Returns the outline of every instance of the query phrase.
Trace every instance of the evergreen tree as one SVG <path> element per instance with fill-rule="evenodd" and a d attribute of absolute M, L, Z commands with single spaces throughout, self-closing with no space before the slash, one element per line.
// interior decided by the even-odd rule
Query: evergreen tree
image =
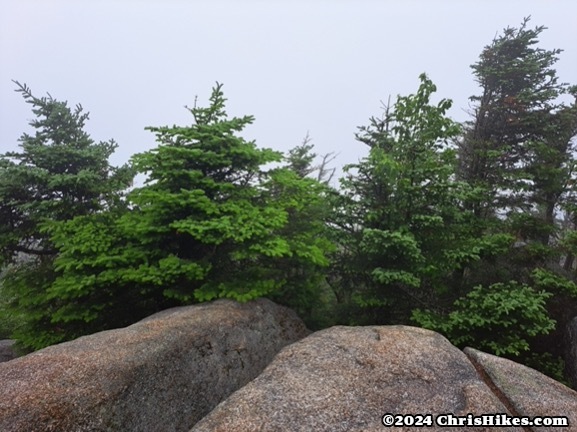
<path fill-rule="evenodd" d="M 441 293 L 446 292 L 451 275 L 469 261 L 478 258 L 478 251 L 473 248 L 473 240 L 468 234 L 467 224 L 469 215 L 460 208 L 462 197 L 468 192 L 465 184 L 454 181 L 456 159 L 454 150 L 450 148 L 449 141 L 459 133 L 459 126 L 445 116 L 452 102 L 442 99 L 436 106 L 429 102 L 437 87 L 423 74 L 420 86 L 416 94 L 398 98 L 392 110 L 387 109 L 383 120 L 372 118 L 370 126 L 361 128 L 357 138 L 370 147 L 369 155 L 359 163 L 347 167 L 348 176 L 342 182 L 343 194 L 334 224 L 337 228 L 336 237 L 341 239 L 338 255 L 334 262 L 338 270 L 338 284 L 352 290 L 351 299 L 362 306 L 373 308 L 378 315 L 372 318 L 373 322 L 407 322 L 411 311 L 417 305 L 437 306 Z M 339 295 L 347 297 L 346 290 Z"/>
<path fill-rule="evenodd" d="M 108 159 L 117 146 L 113 141 L 96 143 L 83 129 L 88 116 L 79 104 L 73 111 L 66 104 L 50 97 L 36 98 L 27 86 L 16 83 L 26 102 L 30 104 L 36 117 L 30 124 L 34 130 L 34 134 L 23 134 L 20 140 L 20 152 L 10 152 L 0 156 L 0 263 L 4 269 L 0 290 L 2 312 L 17 328 L 14 336 L 43 331 L 51 327 L 51 314 L 58 301 L 47 303 L 47 288 L 57 276 L 53 263 L 58 254 L 58 249 L 51 239 L 50 228 L 51 223 L 68 221 L 77 216 L 94 214 L 109 209 L 122 206 L 124 191 L 132 184 L 133 172 L 128 166 L 117 168 L 110 166 Z M 53 341 L 50 336 L 45 341 Z"/>
<path fill-rule="evenodd" d="M 290 150 L 285 158 L 286 167 L 300 179 L 298 183 L 302 189 L 299 195 L 310 197 L 299 213 L 290 212 L 287 229 L 294 233 L 311 231 L 306 229 L 312 222 L 315 226 L 314 236 L 326 242 L 324 249 L 332 254 L 336 240 L 329 240 L 331 233 L 329 225 L 332 218 L 333 202 L 338 193 L 330 184 L 336 169 L 328 167 L 335 157 L 334 153 L 328 153 L 320 157 L 320 162 L 310 138 L 308 132 L 302 143 Z M 338 320 L 339 311 L 335 307 L 336 300 L 331 287 L 327 282 L 328 270 L 319 271 L 309 265 L 307 266 L 285 260 L 286 264 L 290 266 L 293 274 L 300 274 L 302 278 L 294 278 L 294 283 L 302 288 L 289 291 L 289 296 L 276 297 L 282 304 L 295 304 L 309 328 L 316 329 L 334 325 Z M 294 296 L 294 292 L 300 292 L 302 300 L 297 304 L 289 299 Z M 310 280 L 310 274 L 317 276 Z M 304 294 L 309 294 L 305 302 Z M 310 289 L 304 289 L 307 285 Z"/>
<path fill-rule="evenodd" d="M 318 181 L 329 185 L 335 173 L 336 168 L 329 168 L 329 165 L 337 156 L 332 152 L 323 155 L 319 164 L 314 164 L 317 154 L 313 152 L 314 145 L 310 143 L 311 139 L 307 133 L 302 143 L 290 150 L 286 159 L 288 163 L 288 168 L 295 172 L 300 178 L 309 177 L 316 172 L 314 177 Z"/>
<path fill-rule="evenodd" d="M 566 105 L 558 99 L 575 92 L 575 88 L 559 82 L 554 66 L 561 50 L 546 50 L 538 47 L 538 38 L 545 27 L 528 28 L 529 19 L 525 19 L 519 28 L 508 28 L 483 50 L 478 62 L 471 67 L 483 94 L 470 98 L 474 103 L 473 120 L 465 125 L 465 131 L 459 143 L 459 178 L 469 183 L 475 192 L 464 203 L 474 213 L 477 236 L 497 235 L 502 237 L 501 249 L 468 267 L 463 283 L 468 293 L 455 302 L 444 317 L 415 313 L 414 317 L 420 324 L 443 332 L 457 344 L 475 346 L 522 361 L 528 361 L 527 352 L 561 355 L 564 323 L 577 313 L 574 282 L 561 267 L 562 255 L 573 256 L 570 248 L 562 250 L 565 234 L 560 230 L 559 219 L 565 215 L 574 195 L 571 178 L 575 167 L 573 138 L 577 132 L 577 104 Z"/>
<path fill-rule="evenodd" d="M 507 215 L 512 218 L 520 217 L 519 225 L 520 235 L 526 240 L 535 240 L 545 245 L 549 243 L 560 198 L 564 194 L 573 164 L 571 139 L 577 131 L 576 106 L 567 106 L 558 102 L 560 96 L 568 94 L 575 90 L 559 81 L 554 66 L 561 50 L 547 50 L 537 47 L 538 37 L 545 27 L 527 28 L 529 19 L 525 19 L 519 28 L 508 28 L 488 46 L 484 49 L 478 62 L 472 66 L 477 81 L 481 87 L 482 95 L 470 97 L 475 104 L 473 121 L 467 124 L 465 134 L 460 146 L 459 159 L 461 165 L 460 174 L 462 178 L 486 191 L 487 195 L 475 206 L 477 214 L 482 216 Z M 540 227 L 529 227 L 532 217 L 542 222 Z"/>
<path fill-rule="evenodd" d="M 264 296 L 272 297 L 303 311 L 314 296 L 321 269 L 328 264 L 325 254 L 331 246 L 323 235 L 324 225 L 313 212 L 321 198 L 317 181 L 300 178 L 287 168 L 262 168 L 269 163 L 281 161 L 282 154 L 268 149 L 261 149 L 238 135 L 253 117 L 227 118 L 221 85 L 214 87 L 208 108 L 194 107 L 190 109 L 195 124 L 183 127 L 151 127 L 159 144 L 155 149 L 133 156 L 133 162 L 138 172 L 149 174 L 145 185 L 132 191 L 128 196 L 130 211 L 118 214 L 113 211 L 78 217 L 70 221 L 52 225 L 52 238 L 60 253 L 55 263 L 60 275 L 48 289 L 49 299 L 60 299 L 59 307 L 51 312 L 53 327 L 60 328 L 62 340 L 104 329 L 126 325 L 159 310 L 176 305 L 223 298 L 245 301 Z M 30 344 L 38 348 L 48 341 L 39 335 L 28 335 Z"/>
<path fill-rule="evenodd" d="M 28 87 L 16 82 L 18 89 L 37 118 L 29 122 L 35 131 L 33 135 L 25 133 L 20 139 L 21 152 L 9 152 L 0 156 L 0 242 L 2 265 L 13 263 L 18 253 L 36 257 L 52 256 L 56 253 L 47 234 L 40 231 L 44 221 L 69 220 L 76 216 L 94 213 L 119 203 L 127 187 L 131 184 L 133 174 L 128 166 L 117 168 L 110 166 L 108 160 L 118 145 L 113 141 L 96 143 L 84 130 L 88 114 L 84 113 L 80 104 L 72 111 L 65 102 L 54 100 L 51 96 L 40 98 L 34 97 Z"/>

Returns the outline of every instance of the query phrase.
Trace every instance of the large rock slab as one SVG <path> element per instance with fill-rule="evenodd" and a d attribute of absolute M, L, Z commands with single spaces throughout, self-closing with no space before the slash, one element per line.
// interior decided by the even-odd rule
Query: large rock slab
<path fill-rule="evenodd" d="M 14 340 L 7 339 L 5 340 L 0 340 L 0 362 L 4 362 L 12 360 L 18 356 L 16 352 L 13 347 L 15 342 Z"/>
<path fill-rule="evenodd" d="M 492 384 L 496 387 L 495 392 L 505 399 L 507 405 L 515 415 L 532 417 L 539 416 L 567 416 L 570 427 L 550 427 L 542 426 L 537 429 L 544 432 L 564 430 L 565 431 L 577 431 L 577 392 L 546 376 L 535 370 L 507 359 L 502 358 L 466 347 L 465 352 L 473 362 L 479 366 L 486 374 Z"/>
<path fill-rule="evenodd" d="M 465 354 L 440 335 L 428 330 L 402 326 L 373 327 L 336 327 L 316 333 L 283 349 L 261 375 L 231 396 L 192 428 L 191 432 L 316 431 L 346 432 L 387 430 L 381 422 L 382 414 L 423 414 L 464 416 L 501 413 L 510 414 L 506 407 L 485 383 Z M 444 427 L 434 424 L 425 430 L 522 431 L 520 427 Z M 417 430 L 410 427 L 394 427 L 394 431 Z"/>
<path fill-rule="evenodd" d="M 304 325 L 293 312 L 264 299 L 242 304 L 222 299 L 213 303 L 167 310 L 126 328 L 103 332 L 51 347 L 0 365 L 0 432 L 82 431 L 163 432 L 188 430 L 223 399 L 258 375 L 282 347 L 309 334 Z"/>

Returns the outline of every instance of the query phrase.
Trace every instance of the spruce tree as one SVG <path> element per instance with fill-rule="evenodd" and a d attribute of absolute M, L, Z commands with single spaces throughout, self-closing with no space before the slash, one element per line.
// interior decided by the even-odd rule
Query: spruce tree
<path fill-rule="evenodd" d="M 29 123 L 34 130 L 33 134 L 24 133 L 20 139 L 20 151 L 6 153 L 0 156 L 0 246 L 2 265 L 13 263 L 18 253 L 33 257 L 54 256 L 56 252 L 47 235 L 41 231 L 42 222 L 69 220 L 76 216 L 94 213 L 118 204 L 127 188 L 131 185 L 133 173 L 128 166 L 117 168 L 111 166 L 108 160 L 118 146 L 114 141 L 95 142 L 84 129 L 88 116 L 78 104 L 73 111 L 65 102 L 57 101 L 50 96 L 39 98 L 35 97 L 27 86 L 16 82 L 17 90 L 31 107 L 36 118 Z"/>
<path fill-rule="evenodd" d="M 418 91 L 413 95 L 398 97 L 394 106 L 386 111 L 383 119 L 372 118 L 369 126 L 360 128 L 357 139 L 370 147 L 369 155 L 358 163 L 345 168 L 348 174 L 342 182 L 341 202 L 333 222 L 339 242 L 337 255 L 333 263 L 339 276 L 337 283 L 351 290 L 350 299 L 365 309 L 365 318 L 370 310 L 375 314 L 368 321 L 382 323 L 407 323 L 412 309 L 420 305 L 436 307 L 453 274 L 466 263 L 477 258 L 478 253 L 468 232 L 468 214 L 459 207 L 464 194 L 468 193 L 466 184 L 454 180 L 456 158 L 449 141 L 459 133 L 460 127 L 445 115 L 452 101 L 442 100 L 436 105 L 431 103 L 431 98 L 437 87 L 423 74 Z M 338 292 L 341 297 L 346 298 L 346 292 Z"/>
<path fill-rule="evenodd" d="M 573 93 L 575 89 L 559 81 L 554 67 L 561 49 L 548 50 L 537 47 L 538 39 L 545 27 L 528 28 L 528 17 L 519 28 L 508 28 L 481 52 L 479 61 L 472 66 L 475 77 L 483 93 L 470 98 L 474 104 L 473 120 L 466 125 L 466 132 L 461 141 L 459 155 L 461 178 L 485 191 L 483 199 L 473 205 L 478 216 L 485 217 L 500 215 L 520 220 L 515 221 L 519 236 L 525 240 L 534 240 L 547 245 L 553 232 L 555 214 L 559 209 L 560 200 L 565 192 L 573 165 L 572 146 L 571 139 L 577 131 L 577 116 L 576 105 L 567 106 L 559 101 L 559 97 Z"/>
<path fill-rule="evenodd" d="M 191 125 L 147 128 L 157 135 L 158 147 L 132 157 L 134 167 L 140 173 L 149 175 L 145 183 L 128 194 L 128 212 L 111 211 L 77 217 L 69 221 L 52 225 L 51 237 L 59 251 L 55 266 L 59 274 L 47 290 L 43 306 L 51 306 L 51 329 L 58 329 L 61 340 L 106 329 L 124 326 L 167 307 L 224 298 L 245 301 L 266 296 L 306 313 L 315 297 L 323 269 L 328 263 L 326 255 L 331 246 L 323 232 L 325 226 L 314 210 L 320 206 L 322 184 L 312 179 L 304 179 L 288 168 L 269 166 L 282 160 L 282 153 L 257 146 L 239 135 L 243 128 L 254 120 L 251 116 L 229 118 L 225 110 L 225 100 L 220 84 L 213 89 L 208 108 L 193 106 L 189 110 L 194 120 Z M 45 334 L 25 334 L 30 345 L 37 348 L 55 339 L 42 338 Z"/>
<path fill-rule="evenodd" d="M 560 221 L 571 216 L 574 191 L 572 178 L 575 166 L 573 138 L 577 132 L 577 103 L 567 105 L 562 99 L 575 94 L 575 88 L 560 82 L 554 67 L 562 50 L 549 50 L 538 47 L 539 37 L 546 27 L 529 28 L 529 19 L 525 19 L 519 28 L 507 28 L 483 50 L 478 61 L 472 67 L 475 78 L 481 89 L 481 94 L 471 97 L 473 104 L 473 120 L 465 124 L 463 136 L 459 140 L 459 178 L 469 184 L 474 192 L 464 202 L 465 207 L 473 212 L 476 235 L 480 238 L 501 236 L 501 246 L 468 267 L 462 282 L 465 294 L 441 315 L 427 317 L 418 310 L 414 316 L 420 324 L 443 332 L 457 344 L 475 346 L 525 362 L 531 361 L 527 353 L 559 356 L 562 352 L 564 324 L 577 312 L 575 281 L 561 265 L 564 257 L 574 259 L 566 239 L 572 235 L 561 229 Z M 539 361 L 534 365 L 559 378 L 559 370 L 547 370 L 551 362 Z"/>
<path fill-rule="evenodd" d="M 2 313 L 11 323 L 12 336 L 24 339 L 30 334 L 37 336 L 43 345 L 58 341 L 60 337 L 52 324 L 52 314 L 61 304 L 61 299 L 49 300 L 48 288 L 58 276 L 58 270 L 53 266 L 59 251 L 52 238 L 52 228 L 54 224 L 63 223 L 79 216 L 95 214 L 115 208 L 124 208 L 123 197 L 133 178 L 132 169 L 127 165 L 117 168 L 110 165 L 108 159 L 118 145 L 112 140 L 105 142 L 95 142 L 84 129 L 88 116 L 79 104 L 72 110 L 67 104 L 50 97 L 36 98 L 27 86 L 16 82 L 17 90 L 31 107 L 36 118 L 29 123 L 34 133 L 24 133 L 20 139 L 20 151 L 6 153 L 0 156 L 0 263 L 3 268 L 0 289 Z M 22 343 L 29 347 L 34 344 Z"/>

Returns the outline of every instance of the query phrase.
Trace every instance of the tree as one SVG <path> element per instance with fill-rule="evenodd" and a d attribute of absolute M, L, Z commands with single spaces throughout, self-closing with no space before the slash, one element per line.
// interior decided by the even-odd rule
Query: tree
<path fill-rule="evenodd" d="M 29 123 L 35 130 L 34 136 L 26 133 L 20 138 L 21 152 L 7 152 L 0 157 L 0 241 L 2 265 L 13 263 L 18 253 L 36 257 L 54 256 L 56 252 L 50 242 L 47 234 L 41 232 L 41 224 L 48 220 L 69 220 L 76 216 L 94 213 L 119 203 L 127 187 L 131 185 L 133 174 L 128 166 L 116 168 L 109 165 L 108 159 L 118 145 L 113 141 L 95 143 L 84 130 L 88 116 L 78 104 L 73 112 L 65 103 L 54 100 L 51 96 L 40 98 L 34 97 L 28 87 L 17 82 L 18 90 L 30 105 L 37 118 Z"/>
<path fill-rule="evenodd" d="M 337 169 L 329 168 L 328 164 L 332 162 L 337 156 L 332 152 L 323 155 L 319 164 L 315 165 L 313 163 L 317 157 L 317 153 L 313 153 L 314 145 L 310 144 L 311 140 L 308 132 L 302 143 L 290 150 L 286 159 L 288 163 L 288 168 L 295 172 L 301 178 L 309 177 L 316 172 L 316 180 L 329 185 Z"/>
<path fill-rule="evenodd" d="M 150 127 L 159 144 L 155 149 L 133 156 L 133 163 L 138 172 L 149 174 L 145 185 L 132 191 L 128 196 L 130 211 L 117 215 L 112 212 L 83 216 L 52 226 L 52 238 L 60 253 L 54 264 L 60 275 L 46 292 L 51 299 L 60 299 L 60 306 L 52 312 L 52 324 L 62 330 L 62 340 L 103 329 L 126 325 L 159 310 L 176 305 L 226 298 L 245 301 L 264 296 L 280 299 L 292 306 L 304 308 L 312 295 L 321 269 L 328 264 L 325 254 L 330 245 L 322 234 L 323 222 L 308 215 L 319 202 L 318 182 L 300 178 L 292 171 L 283 167 L 266 169 L 262 166 L 281 160 L 282 154 L 268 149 L 260 149 L 237 134 L 254 119 L 250 116 L 228 119 L 221 85 L 213 89 L 208 108 L 189 108 L 195 122 L 191 126 Z"/>
<path fill-rule="evenodd" d="M 59 253 L 52 240 L 49 227 L 51 223 L 68 221 L 77 216 L 94 214 L 115 207 L 121 206 L 125 190 L 131 185 L 133 174 L 129 165 L 118 168 L 110 166 L 108 159 L 117 146 L 113 141 L 96 143 L 83 129 L 89 114 L 84 113 L 80 104 L 72 111 L 66 103 L 55 100 L 51 96 L 40 98 L 34 97 L 28 87 L 17 82 L 17 89 L 31 106 L 36 118 L 30 124 L 35 131 L 33 135 L 25 133 L 20 139 L 21 152 L 10 152 L 0 156 L 0 264 L 4 268 L 0 295 L 3 299 L 3 313 L 7 316 L 18 317 L 17 321 L 23 321 L 24 327 L 16 332 L 16 337 L 22 332 L 36 332 L 50 326 L 51 307 L 45 308 L 46 288 L 57 277 L 52 263 Z"/>
<path fill-rule="evenodd" d="M 148 186 L 134 191 L 130 198 L 137 207 L 145 241 L 158 245 L 158 241 L 172 243 L 171 252 L 183 263 L 196 263 L 206 272 L 195 284 L 187 277 L 187 285 L 172 293 L 186 301 L 193 298 L 202 301 L 223 297 L 230 297 L 242 301 L 269 294 L 277 290 L 287 282 L 272 265 L 266 264 L 269 259 L 300 256 L 317 264 L 325 263 L 322 249 L 311 239 L 304 242 L 280 234 L 286 227 L 291 213 L 303 212 L 306 195 L 302 190 L 307 182 L 282 169 L 263 170 L 263 165 L 281 161 L 282 154 L 268 149 L 258 149 L 255 144 L 235 135 L 254 120 L 251 116 L 228 119 L 224 107 L 225 102 L 220 84 L 213 91 L 209 108 L 190 109 L 196 124 L 187 128 L 148 128 L 157 134 L 157 139 L 161 144 L 157 149 L 134 157 L 135 166 L 142 172 L 150 172 Z"/>
<path fill-rule="evenodd" d="M 345 168 L 349 176 L 341 182 L 343 191 L 338 214 L 335 219 L 336 237 L 341 239 L 335 263 L 338 268 L 338 284 L 354 289 L 351 298 L 363 307 L 376 308 L 375 322 L 408 322 L 411 310 L 418 304 L 437 306 L 439 297 L 453 273 L 469 261 L 478 258 L 479 250 L 474 248 L 474 241 L 468 234 L 467 226 L 469 214 L 460 208 L 460 203 L 467 190 L 466 185 L 454 180 L 456 165 L 455 153 L 448 141 L 459 133 L 459 126 L 445 115 L 452 102 L 442 99 L 436 106 L 429 102 L 437 88 L 423 73 L 417 94 L 398 98 L 392 109 L 387 109 L 383 120 L 372 118 L 370 126 L 361 128 L 356 138 L 370 147 L 369 155 L 359 163 Z"/>
<path fill-rule="evenodd" d="M 424 315 L 418 310 L 413 317 L 423 325 L 443 332 L 458 345 L 468 344 L 522 361 L 526 361 L 528 352 L 558 355 L 562 352 L 562 332 L 566 321 L 577 313 L 574 284 L 560 264 L 564 253 L 573 260 L 571 248 L 563 249 L 570 237 L 560 230 L 559 219 L 567 210 L 574 195 L 572 178 L 575 167 L 573 138 L 577 132 L 577 103 L 568 106 L 558 101 L 560 97 L 575 94 L 575 88 L 559 82 L 554 67 L 561 50 L 546 50 L 538 47 L 538 38 L 545 27 L 528 28 L 528 17 L 519 28 L 508 28 L 482 51 L 479 61 L 471 67 L 481 90 L 481 95 L 470 97 L 474 104 L 473 120 L 465 124 L 464 133 L 459 141 L 459 177 L 477 191 L 464 202 L 466 208 L 474 212 L 477 237 L 496 234 L 510 241 L 490 256 L 481 256 L 482 260 L 467 268 L 466 293 L 441 315 Z"/>
<path fill-rule="evenodd" d="M 329 240 L 331 233 L 329 226 L 333 209 L 332 203 L 337 192 L 330 184 L 336 169 L 328 167 L 335 157 L 334 153 L 328 153 L 320 157 L 319 163 L 308 133 L 302 143 L 290 150 L 285 158 L 286 168 L 297 176 L 301 191 L 297 194 L 303 197 L 309 197 L 299 213 L 289 212 L 288 231 L 295 233 L 302 232 L 304 228 L 313 223 L 315 227 L 314 237 L 321 239 L 325 242 L 324 249 L 331 254 L 334 250 L 335 240 Z M 320 272 L 309 265 L 305 266 L 285 260 L 285 263 L 293 269 L 293 274 L 300 274 L 302 278 L 295 278 L 294 283 L 301 289 L 291 290 L 290 296 L 277 297 L 282 304 L 294 304 L 309 328 L 316 329 L 327 327 L 338 322 L 340 311 L 335 308 L 336 300 L 330 286 L 327 282 L 327 270 Z M 302 299 L 298 305 L 289 299 L 294 296 L 294 292 L 300 292 Z M 313 280 L 309 275 L 317 275 Z M 279 199 L 273 196 L 273 200 Z"/>
<path fill-rule="evenodd" d="M 413 313 L 413 319 L 426 328 L 433 329 L 449 337 L 452 343 L 460 347 L 472 347 L 501 356 L 517 357 L 524 351 L 529 350 L 529 342 L 532 337 L 550 332 L 555 327 L 555 321 L 551 319 L 545 307 L 547 299 L 553 294 L 543 291 L 536 291 L 529 286 L 512 281 L 506 283 L 496 283 L 486 287 L 480 285 L 475 287 L 464 296 L 454 302 L 451 312 L 446 317 L 416 309 Z"/>
<path fill-rule="evenodd" d="M 559 50 L 546 50 L 535 46 L 538 42 L 538 37 L 545 27 L 526 28 L 530 19 L 526 18 L 519 28 L 508 28 L 488 46 L 484 49 L 478 62 L 472 66 L 476 79 L 482 90 L 482 95 L 470 97 L 474 104 L 473 121 L 468 123 L 460 146 L 459 159 L 461 165 L 460 174 L 462 178 L 486 191 L 487 195 L 481 203 L 475 206 L 477 214 L 481 215 L 481 205 L 484 209 L 483 216 L 506 214 L 513 218 L 518 212 L 536 217 L 546 225 L 538 232 L 526 233 L 533 239 L 546 245 L 552 234 L 551 228 L 560 199 L 565 190 L 572 166 L 572 152 L 571 139 L 577 132 L 577 116 L 576 105 L 570 106 L 557 102 L 560 96 L 574 93 L 575 89 L 559 82 L 553 65 L 558 61 Z"/>

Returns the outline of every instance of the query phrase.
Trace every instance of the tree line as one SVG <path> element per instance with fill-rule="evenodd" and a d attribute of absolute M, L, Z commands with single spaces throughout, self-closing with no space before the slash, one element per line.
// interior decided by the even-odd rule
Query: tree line
<path fill-rule="evenodd" d="M 470 346 L 527 364 L 563 381 L 564 331 L 577 312 L 577 211 L 575 141 L 577 128 L 577 87 L 559 81 L 554 67 L 562 50 L 538 47 L 542 27 L 530 28 L 527 18 L 516 28 L 507 28 L 483 49 L 472 69 L 480 93 L 471 97 L 470 121 L 458 124 L 446 115 L 452 101 L 431 102 L 437 87 L 424 73 L 415 94 L 400 97 L 357 131 L 356 140 L 370 150 L 360 162 L 346 166 L 338 187 L 331 183 L 330 154 L 319 158 L 308 138 L 285 155 L 242 138 L 239 133 L 254 120 L 252 116 L 228 117 L 221 83 L 214 87 L 207 107 L 192 106 L 192 125 L 146 128 L 157 137 L 157 148 L 134 155 L 126 166 L 112 167 L 108 159 L 118 146 L 114 141 L 96 142 L 83 130 L 88 117 L 81 106 L 72 107 L 49 96 L 37 98 L 26 85 L 15 84 L 37 118 L 30 123 L 34 133 L 21 135 L 19 151 L 0 155 L 0 336 L 17 338 L 22 349 L 33 350 L 98 331 L 127 325 L 168 307 L 226 298 L 245 301 L 264 296 L 295 309 L 314 330 L 332 325 L 409 324 L 437 330 L 459 347 Z M 143 187 L 132 187 L 135 174 L 147 175 Z"/>

